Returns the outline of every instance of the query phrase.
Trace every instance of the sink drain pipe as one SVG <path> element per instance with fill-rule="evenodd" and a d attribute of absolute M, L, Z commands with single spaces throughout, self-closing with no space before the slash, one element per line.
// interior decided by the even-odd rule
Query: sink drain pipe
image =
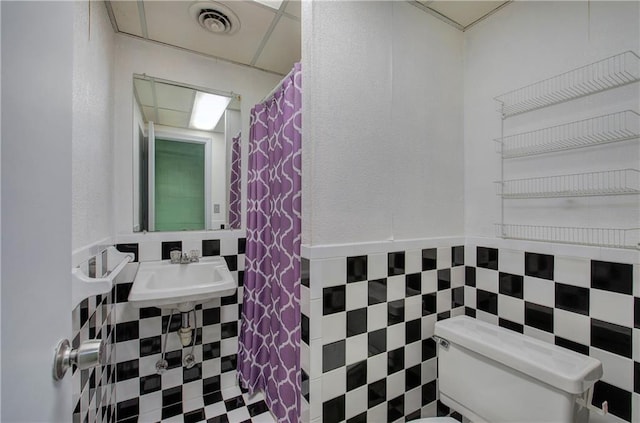
<path fill-rule="evenodd" d="M 190 324 L 189 316 L 191 312 L 181 312 L 181 327 L 178 332 L 178 333 L 182 346 L 185 347 L 190 345 L 192 341 L 192 337 L 193 329 Z"/>

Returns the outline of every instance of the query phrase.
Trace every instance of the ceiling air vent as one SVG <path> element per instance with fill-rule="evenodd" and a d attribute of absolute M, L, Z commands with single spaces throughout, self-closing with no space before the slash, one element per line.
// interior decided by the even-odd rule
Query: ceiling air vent
<path fill-rule="evenodd" d="M 198 22 L 201 27 L 212 33 L 217 34 L 231 35 L 237 32 L 240 27 L 240 22 L 236 14 L 227 6 L 212 1 L 210 2 L 201 2 L 193 4 L 190 8 L 190 13 Z"/>

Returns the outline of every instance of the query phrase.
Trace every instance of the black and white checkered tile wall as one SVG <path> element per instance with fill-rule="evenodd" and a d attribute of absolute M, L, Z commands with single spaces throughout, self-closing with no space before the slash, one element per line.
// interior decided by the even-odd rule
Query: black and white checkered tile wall
<path fill-rule="evenodd" d="M 467 246 L 468 251 L 464 295 L 467 315 L 597 358 L 603 363 L 604 377 L 595 385 L 593 405 L 608 401 L 610 413 L 625 421 L 640 421 L 640 299 L 638 295 L 638 264 L 615 262 L 547 254 L 534 251 L 488 248 L 481 246 Z"/>
<path fill-rule="evenodd" d="M 608 400 L 610 413 L 625 421 L 640 421 L 640 293 L 638 264 L 553 255 L 538 251 L 489 248 L 470 244 L 303 261 L 302 312 L 303 421 L 389 422 L 450 413 L 437 399 L 435 343 L 430 339 L 436 321 L 463 313 L 600 359 L 604 367 L 604 377 L 596 386 L 593 404 Z M 182 347 L 174 333 L 179 325 L 178 315 L 173 319 L 167 344 L 168 372 L 156 375 L 155 364 L 159 359 L 168 314 L 153 308 L 137 310 L 126 303 L 137 265 L 133 264 L 119 277 L 112 293 L 85 299 L 73 312 L 74 348 L 87 339 L 104 339 L 107 347 L 105 364 L 93 370 L 73 371 L 73 422 L 212 422 L 273 421 L 261 396 L 250 398 L 237 387 L 235 376 L 240 289 L 238 294 L 197 308 L 196 366 L 188 370 L 181 362 L 190 349 Z M 241 283 L 244 266 L 244 239 L 202 240 L 203 255 L 224 255 L 232 273 Z M 164 242 L 153 248 L 162 260 L 172 248 L 181 248 L 181 242 Z M 89 275 L 101 272 L 101 255 L 84 264 Z M 140 253 L 138 244 L 119 244 L 119 250 Z M 155 258 L 148 251 L 142 254 L 147 261 Z"/>
<path fill-rule="evenodd" d="M 82 342 L 94 339 L 102 339 L 105 344 L 103 365 L 82 371 L 72 368 L 73 416 L 73 423 L 112 423 L 116 421 L 115 368 L 115 334 L 114 289 L 110 293 L 91 297 L 84 300 L 72 311 L 72 327 L 73 331 L 72 348 L 78 348 Z M 107 271 L 106 253 L 93 257 L 82 265 L 84 273 L 91 277 L 100 277 Z"/>
<path fill-rule="evenodd" d="M 304 402 L 303 422 L 392 422 L 446 414 L 450 411 L 437 401 L 435 345 L 431 338 L 436 321 L 463 313 L 594 357 L 604 364 L 604 377 L 595 387 L 593 404 L 608 400 L 610 413 L 625 421 L 640 421 L 640 299 L 638 295 L 638 265 L 544 254 L 538 252 L 488 248 L 468 244 L 454 246 L 325 259 L 303 260 L 302 317 L 303 340 L 302 355 Z"/>
<path fill-rule="evenodd" d="M 431 338 L 436 320 L 464 313 L 464 246 L 454 246 L 315 260 L 303 260 L 303 287 L 301 292 L 303 336 L 301 361 L 303 370 L 304 404 L 303 421 L 346 422 L 386 422 L 410 420 L 424 416 L 446 415 L 449 411 L 436 401 L 436 345 Z"/>
<path fill-rule="evenodd" d="M 203 239 L 198 247 L 204 256 L 223 255 L 234 278 L 239 282 L 238 292 L 234 296 L 224 297 L 196 307 L 197 336 L 193 352 L 197 363 L 191 369 L 184 366 L 183 360 L 191 351 L 191 346 L 183 348 L 176 333 L 181 324 L 180 313 L 176 313 L 171 320 L 165 353 L 169 368 L 161 375 L 156 372 L 156 363 L 160 360 L 164 337 L 171 313 L 154 307 L 139 309 L 132 307 L 127 301 L 138 263 L 129 264 L 118 279 L 113 294 L 113 318 L 115 357 L 112 369 L 115 392 L 113 422 L 220 422 L 273 422 L 261 395 L 250 397 L 237 386 L 236 369 L 239 321 L 241 306 L 245 243 L 245 238 Z M 180 240 L 154 243 L 130 243 L 116 245 L 120 251 L 134 253 L 136 262 L 140 258 L 145 261 L 167 259 L 171 250 L 178 249 L 190 250 L 195 248 L 192 241 L 187 245 Z"/>

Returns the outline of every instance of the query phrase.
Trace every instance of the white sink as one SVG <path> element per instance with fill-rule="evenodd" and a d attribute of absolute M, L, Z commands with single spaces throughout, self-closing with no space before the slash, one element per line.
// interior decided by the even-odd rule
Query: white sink
<path fill-rule="evenodd" d="M 233 278 L 223 257 L 202 257 L 199 262 L 184 264 L 171 264 L 169 260 L 150 262 L 141 262 L 128 298 L 129 302 L 136 308 L 153 307 L 164 309 L 177 309 L 182 312 L 190 311 L 198 304 L 204 303 L 218 297 L 233 295 L 238 285 Z"/>

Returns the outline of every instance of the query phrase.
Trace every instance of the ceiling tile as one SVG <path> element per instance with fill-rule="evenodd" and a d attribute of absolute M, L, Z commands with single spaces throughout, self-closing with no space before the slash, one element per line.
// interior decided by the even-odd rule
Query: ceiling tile
<path fill-rule="evenodd" d="M 283 0 L 252 0 L 258 3 L 262 4 L 275 10 L 279 10 L 283 2 Z"/>
<path fill-rule="evenodd" d="M 117 23 L 118 30 L 122 32 L 142 37 L 143 35 L 140 22 L 137 3 L 136 1 L 128 1 L 111 1 L 110 4 Z"/>
<path fill-rule="evenodd" d="M 156 115 L 155 112 L 155 108 L 151 106 L 142 106 L 142 110 L 145 122 L 153 121 L 157 121 Z"/>
<path fill-rule="evenodd" d="M 269 39 L 256 63 L 257 66 L 262 68 L 271 69 L 282 74 L 287 74 L 292 68 L 294 63 L 300 60 L 301 40 L 300 23 L 284 16 L 282 16 Z M 282 46 L 288 46 L 284 49 Z"/>
<path fill-rule="evenodd" d="M 505 3 L 505 1 L 448 1 L 443 0 L 439 1 L 433 1 L 428 3 L 428 7 L 438 12 L 461 25 L 461 26 L 466 27 L 491 11 Z"/>
<path fill-rule="evenodd" d="M 238 32 L 230 36 L 213 34 L 200 27 L 197 21 L 189 14 L 189 6 L 193 3 L 181 1 L 145 1 L 145 10 L 149 38 L 161 42 L 175 45 L 192 50 L 246 64 L 250 63 L 274 17 L 275 13 L 268 9 L 252 2 L 221 2 L 233 10 L 240 19 L 240 28 Z"/>
<path fill-rule="evenodd" d="M 157 106 L 161 108 L 190 113 L 193 106 L 196 91 L 185 87 L 179 87 L 172 85 L 156 82 L 155 84 Z"/>
<path fill-rule="evenodd" d="M 301 19 L 301 1 L 299 0 L 290 0 L 285 10 L 285 12 L 294 16 L 298 18 L 299 19 Z"/>
<path fill-rule="evenodd" d="M 190 117 L 190 113 L 179 112 L 179 111 L 163 109 L 159 108 L 158 111 L 159 119 L 158 123 L 162 125 L 175 127 L 184 128 L 188 127 Z"/>
<path fill-rule="evenodd" d="M 137 97 L 141 104 L 142 105 L 148 105 L 152 106 L 154 105 L 152 85 L 151 87 L 151 81 L 134 78 L 134 88 L 137 94 Z"/>

